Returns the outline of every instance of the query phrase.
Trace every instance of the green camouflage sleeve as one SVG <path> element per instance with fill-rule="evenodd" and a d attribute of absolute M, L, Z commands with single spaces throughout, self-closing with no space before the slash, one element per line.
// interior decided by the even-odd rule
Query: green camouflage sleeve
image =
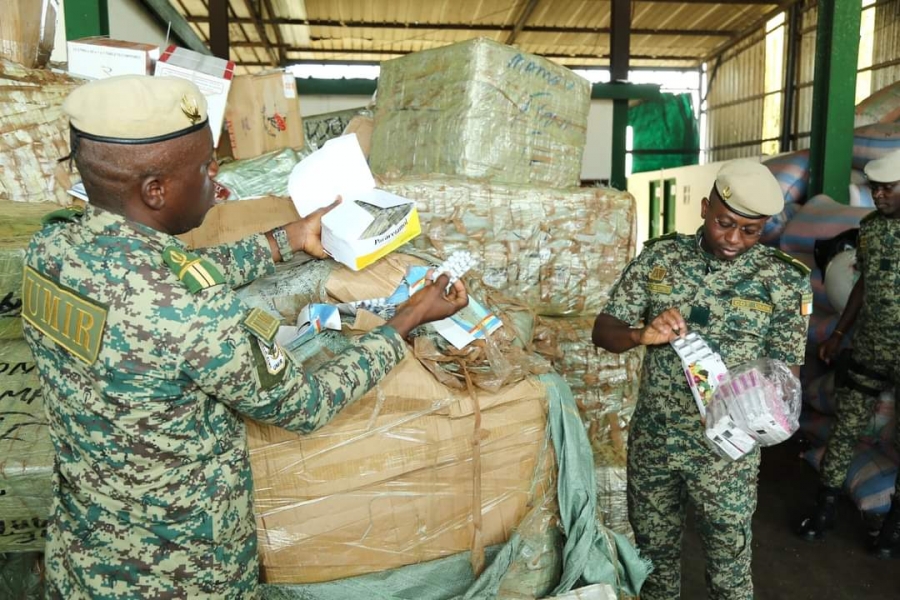
<path fill-rule="evenodd" d="M 183 347 L 188 349 L 184 358 L 184 372 L 206 393 L 250 418 L 301 433 L 310 432 L 326 423 L 343 408 L 361 397 L 383 378 L 403 359 L 407 351 L 406 343 L 392 327 L 382 326 L 361 337 L 353 346 L 313 372 L 307 372 L 276 346 L 269 348 L 242 325 L 250 311 L 233 293 L 219 288 L 218 292 L 205 290 L 199 296 L 197 313 L 187 329 Z"/>
<path fill-rule="evenodd" d="M 649 297 L 646 283 L 650 268 L 652 249 L 645 247 L 641 254 L 628 264 L 611 290 L 610 297 L 601 312 L 612 316 L 630 325 L 635 325 L 646 318 L 646 314 L 649 304 Z"/>
<path fill-rule="evenodd" d="M 867 222 L 860 223 L 859 235 L 856 252 L 856 268 L 857 272 L 861 273 L 865 272 L 867 258 L 869 248 L 872 242 L 872 226 Z"/>
<path fill-rule="evenodd" d="M 792 267 L 785 265 L 785 273 L 771 284 L 770 292 L 774 308 L 765 347 L 767 357 L 780 360 L 789 365 L 804 365 L 809 320 L 809 316 L 802 314 L 802 296 L 811 296 L 812 292 L 809 276 Z"/>
<path fill-rule="evenodd" d="M 214 263 L 226 278 L 228 286 L 232 289 L 248 284 L 258 278 L 274 273 L 275 268 L 269 244 L 263 234 L 256 234 L 236 242 L 208 248 L 200 248 L 192 251 L 197 255 Z"/>

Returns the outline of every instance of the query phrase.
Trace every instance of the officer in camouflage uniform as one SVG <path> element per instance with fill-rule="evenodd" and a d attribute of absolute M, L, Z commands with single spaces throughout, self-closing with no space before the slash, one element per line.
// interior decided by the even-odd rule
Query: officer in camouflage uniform
<path fill-rule="evenodd" d="M 756 481 L 760 457 L 758 448 L 737 461 L 722 458 L 707 444 L 701 419 L 678 357 L 668 343 L 689 330 L 699 333 L 730 368 L 764 357 L 782 360 L 796 373 L 802 363 L 812 296 L 806 267 L 777 250 L 757 244 L 767 217 L 783 210 L 781 187 L 767 168 L 753 161 L 728 162 L 718 173 L 709 197 L 702 200 L 703 225 L 694 235 L 669 234 L 647 242 L 641 254 L 629 264 L 612 291 L 611 298 L 594 323 L 593 342 L 611 352 L 621 352 L 639 345 L 647 345 L 638 403 L 631 423 L 628 452 L 628 497 L 630 521 L 642 554 L 651 559 L 655 567 L 641 591 L 641 600 L 672 600 L 680 597 L 682 535 L 687 500 L 694 505 L 705 552 L 708 596 L 713 600 L 749 600 L 754 596 L 751 575 L 751 519 L 756 506 Z"/>
<path fill-rule="evenodd" d="M 214 200 L 215 162 L 204 98 L 193 83 L 177 79 L 128 76 L 92 82 L 75 90 L 62 107 L 71 120 L 73 154 L 91 201 L 85 211 L 66 210 L 53 214 L 28 248 L 23 291 L 24 334 L 37 362 L 55 450 L 54 498 L 46 548 L 47 586 L 50 598 L 253 598 L 258 582 L 257 540 L 252 505 L 252 482 L 243 415 L 299 432 L 313 431 L 370 389 L 407 354 L 404 338 L 416 325 L 453 314 L 468 301 L 460 283 L 444 295 L 445 275 L 401 307 L 392 321 L 362 337 L 352 348 L 314 372 L 305 372 L 273 342 L 278 323 L 269 314 L 245 307 L 230 289 L 274 270 L 274 260 L 286 258 L 297 249 L 321 258 L 321 211 L 279 230 L 202 252 L 190 252 L 175 236 L 200 224 Z"/>
<path fill-rule="evenodd" d="M 900 379 L 897 357 L 900 352 L 900 276 L 897 271 L 900 254 L 900 151 L 866 164 L 865 168 L 876 209 L 861 221 L 857 254 L 857 269 L 860 274 L 834 332 L 819 348 L 820 359 L 830 362 L 838 352 L 844 333 L 856 323 L 849 360 L 836 370 L 836 396 L 839 400 L 836 424 L 827 446 L 823 461 L 816 509 L 797 526 L 798 533 L 806 540 L 820 540 L 835 524 L 837 500 L 862 431 L 871 421 L 878 396 L 884 390 L 895 389 Z M 900 556 L 900 477 L 898 477 L 889 513 L 870 549 L 875 556 L 886 558 Z M 900 427 L 894 438 L 895 447 L 900 452 Z"/>

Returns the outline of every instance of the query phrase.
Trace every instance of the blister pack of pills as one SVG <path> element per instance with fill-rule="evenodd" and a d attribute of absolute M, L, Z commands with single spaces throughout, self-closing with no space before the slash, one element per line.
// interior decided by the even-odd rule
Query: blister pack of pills
<path fill-rule="evenodd" d="M 706 417 L 706 409 L 719 382 L 727 376 L 728 371 L 720 355 L 712 350 L 701 336 L 691 331 L 683 337 L 672 340 L 670 344 L 681 360 L 685 375 L 702 419 Z"/>
<path fill-rule="evenodd" d="M 450 276 L 450 281 L 445 292 L 449 292 L 451 285 L 457 281 L 470 270 L 476 266 L 477 260 L 471 252 L 463 250 L 452 252 L 443 263 L 433 271 L 432 279 L 436 279 L 442 274 L 447 272 Z"/>

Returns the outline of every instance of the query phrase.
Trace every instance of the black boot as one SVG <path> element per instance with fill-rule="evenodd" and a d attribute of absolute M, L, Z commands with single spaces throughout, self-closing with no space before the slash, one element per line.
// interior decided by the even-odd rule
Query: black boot
<path fill-rule="evenodd" d="M 893 497 L 891 508 L 882 525 L 879 535 L 870 548 L 870 553 L 880 559 L 888 559 L 894 557 L 900 557 L 900 499 Z"/>
<path fill-rule="evenodd" d="M 795 528 L 797 535 L 807 541 L 816 541 L 824 539 L 825 532 L 834 529 L 836 518 L 836 507 L 840 489 L 826 486 L 821 486 L 818 492 L 817 501 L 814 513 L 800 521 Z"/>

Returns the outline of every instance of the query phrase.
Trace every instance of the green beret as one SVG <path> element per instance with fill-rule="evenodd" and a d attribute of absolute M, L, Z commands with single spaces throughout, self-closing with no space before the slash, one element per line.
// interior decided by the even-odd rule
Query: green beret
<path fill-rule="evenodd" d="M 739 159 L 727 163 L 721 167 L 716 176 L 715 189 L 720 198 L 729 210 L 745 218 L 757 218 L 766 217 L 780 213 L 784 207 L 784 201 L 782 189 L 772 172 L 764 165 L 753 160 Z"/>
<path fill-rule="evenodd" d="M 892 183 L 900 181 L 900 150 L 890 153 L 878 159 L 868 162 L 864 168 L 865 174 L 869 181 L 877 183 Z"/>
<path fill-rule="evenodd" d="M 92 81 L 75 89 L 63 103 L 63 111 L 69 117 L 74 136 L 102 142 L 124 144 L 145 144 L 170 140 L 207 127 L 207 103 L 199 88 L 192 82 L 181 78 L 126 75 Z"/>

